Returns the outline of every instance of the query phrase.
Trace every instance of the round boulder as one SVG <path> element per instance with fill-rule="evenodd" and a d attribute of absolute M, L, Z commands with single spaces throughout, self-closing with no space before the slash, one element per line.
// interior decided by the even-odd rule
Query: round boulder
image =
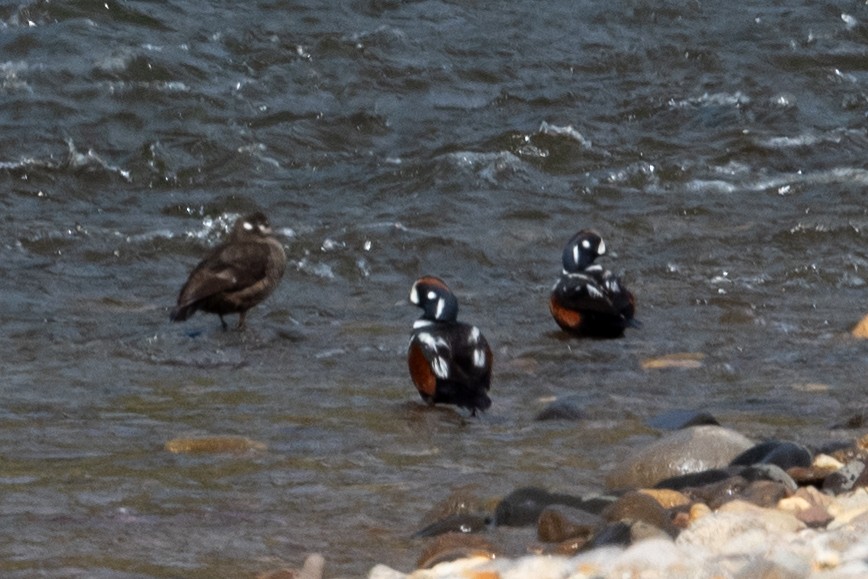
<path fill-rule="evenodd" d="M 738 455 L 753 446 L 753 442 L 735 431 L 718 426 L 705 425 L 686 428 L 671 433 L 641 449 L 634 452 L 612 470 L 606 478 L 606 484 L 610 489 L 641 488 L 652 487 L 661 480 L 681 475 L 726 467 Z"/>

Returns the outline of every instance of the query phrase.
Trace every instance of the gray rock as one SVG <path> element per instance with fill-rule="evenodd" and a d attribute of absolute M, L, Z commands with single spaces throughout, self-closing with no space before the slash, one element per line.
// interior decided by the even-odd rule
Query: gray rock
<path fill-rule="evenodd" d="M 641 449 L 634 452 L 612 470 L 606 478 L 606 483 L 609 488 L 643 488 L 652 487 L 661 480 L 680 475 L 725 467 L 739 454 L 753 446 L 752 442 L 742 435 L 732 430 L 717 426 L 706 425 L 686 428 L 671 433 Z"/>

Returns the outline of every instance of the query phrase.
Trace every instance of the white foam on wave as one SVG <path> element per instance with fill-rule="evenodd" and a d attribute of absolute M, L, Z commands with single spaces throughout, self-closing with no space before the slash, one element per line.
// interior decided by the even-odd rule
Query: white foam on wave
<path fill-rule="evenodd" d="M 851 139 L 855 141 L 866 141 L 866 133 L 864 130 L 846 129 L 839 129 L 823 133 L 818 133 L 811 131 L 793 136 L 787 136 L 771 137 L 758 141 L 761 146 L 778 149 L 784 149 L 809 146 L 826 143 L 833 144 L 839 144 L 846 140 Z"/>
<path fill-rule="evenodd" d="M 128 182 L 132 182 L 130 171 L 112 164 L 105 160 L 92 149 L 88 149 L 86 153 L 81 153 L 70 138 L 67 142 L 68 146 L 68 155 L 66 163 L 67 166 L 74 169 L 91 169 L 95 167 L 118 175 Z"/>
<path fill-rule="evenodd" d="M 459 168 L 471 170 L 481 178 L 493 184 L 497 183 L 500 176 L 508 174 L 524 173 L 525 166 L 521 159 L 509 151 L 501 151 L 490 153 L 468 152 L 457 152 L 446 155 L 448 161 Z"/>
<path fill-rule="evenodd" d="M 749 104 L 751 99 L 738 90 L 734 93 L 704 93 L 703 96 L 684 99 L 670 99 L 668 103 L 670 107 L 675 109 L 701 107 L 708 106 L 732 106 L 736 107 Z"/>
<path fill-rule="evenodd" d="M 571 125 L 563 126 L 553 125 L 543 120 L 538 130 L 539 134 L 552 136 L 565 137 L 576 142 L 586 149 L 592 149 L 592 142 L 584 137 L 580 132 Z"/>

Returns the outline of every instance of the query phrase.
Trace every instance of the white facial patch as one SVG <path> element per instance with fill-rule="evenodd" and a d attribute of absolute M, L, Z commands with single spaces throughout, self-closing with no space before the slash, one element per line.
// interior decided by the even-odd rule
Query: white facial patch
<path fill-rule="evenodd" d="M 605 244 L 603 240 L 601 240 L 597 251 L 598 255 L 604 255 L 606 252 L 606 248 Z"/>
<path fill-rule="evenodd" d="M 442 298 L 440 298 L 437 303 L 436 314 L 435 312 L 435 317 L 439 319 L 441 316 L 445 307 L 445 300 Z"/>
<path fill-rule="evenodd" d="M 586 239 L 585 238 L 582 242 L 582 247 L 585 249 L 590 249 L 591 245 L 590 240 Z"/>
<path fill-rule="evenodd" d="M 578 245 L 574 245 L 573 248 L 573 259 L 574 263 L 579 263 L 579 249 Z M 586 240 L 583 244 L 583 245 L 587 243 L 587 241 Z"/>
<path fill-rule="evenodd" d="M 249 231 L 253 230 L 254 226 L 249 222 L 245 221 L 243 224 L 243 228 L 247 231 Z"/>
<path fill-rule="evenodd" d="M 476 326 L 472 327 L 468 341 L 470 344 L 475 345 L 478 343 L 481 334 L 479 329 Z"/>
<path fill-rule="evenodd" d="M 419 304 L 419 298 L 418 293 L 417 286 L 414 284 L 411 289 L 409 297 L 410 302 L 417 305 Z"/>
<path fill-rule="evenodd" d="M 436 292 L 432 290 L 428 292 L 427 297 L 430 300 L 434 300 L 437 296 Z"/>

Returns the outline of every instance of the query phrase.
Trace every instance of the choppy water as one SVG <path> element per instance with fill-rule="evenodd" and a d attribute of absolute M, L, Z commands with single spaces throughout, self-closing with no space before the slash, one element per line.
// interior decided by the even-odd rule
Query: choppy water
<path fill-rule="evenodd" d="M 572 2 L 226 2 L 77 0 L 0 6 L 0 266 L 4 313 L 0 318 L 0 574 L 6 577 L 180 577 L 248 576 L 322 551 L 329 575 L 361 575 L 377 561 L 411 569 L 421 545 L 409 538 L 427 507 L 463 485 L 490 499 L 531 483 L 577 494 L 599 490 L 605 469 L 652 434 L 643 422 L 673 407 L 705 410 L 753 438 L 780 436 L 815 443 L 854 435 L 828 427 L 864 409 L 867 348 L 846 333 L 868 310 L 866 295 L 868 204 L 868 9 L 863 2 Z M 494 406 L 481 420 L 422 406 L 406 374 L 404 351 L 415 308 L 398 304 L 422 272 L 444 276 L 459 296 L 463 319 L 480 325 L 495 349 Z M 235 214 L 262 208 L 283 235 L 291 264 L 275 296 L 251 313 L 247 333 L 222 332 L 213 315 L 172 326 L 167 314 L 189 269 L 222 236 Z M 545 307 L 565 240 L 588 225 L 600 230 L 618 257 L 604 260 L 636 294 L 643 328 L 617 341 L 569 341 L 558 332 Z M 177 436 L 232 434 L 264 442 L 269 450 L 242 456 L 172 455 L 162 445 Z M 550 397 L 573 395 L 590 417 L 575 424 L 532 421 Z M 641 360 L 675 352 L 706 354 L 698 370 L 644 371 Z"/>

